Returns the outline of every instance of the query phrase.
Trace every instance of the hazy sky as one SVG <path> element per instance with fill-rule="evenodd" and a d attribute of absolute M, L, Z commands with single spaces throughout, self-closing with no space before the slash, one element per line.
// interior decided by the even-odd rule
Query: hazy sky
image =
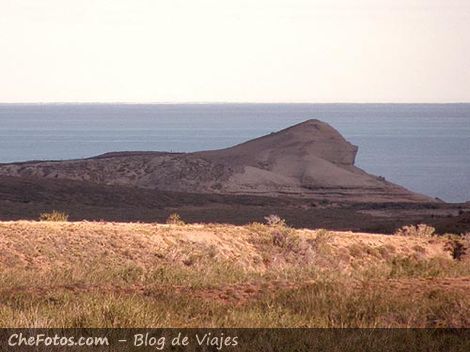
<path fill-rule="evenodd" d="M 470 102 L 470 0 L 40 0 L 0 0 L 0 102 L 120 101 L 125 102 L 446 102 Z"/>

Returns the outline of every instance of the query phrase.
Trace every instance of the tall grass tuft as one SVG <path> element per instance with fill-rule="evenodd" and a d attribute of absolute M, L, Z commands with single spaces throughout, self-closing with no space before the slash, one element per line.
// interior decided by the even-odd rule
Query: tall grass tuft
<path fill-rule="evenodd" d="M 40 214 L 39 220 L 42 221 L 64 222 L 68 221 L 69 216 L 67 213 L 54 210 L 51 212 L 45 212 Z"/>
<path fill-rule="evenodd" d="M 185 223 L 184 221 L 179 214 L 175 213 L 173 213 L 167 218 L 166 223 L 172 225 L 184 225 Z"/>

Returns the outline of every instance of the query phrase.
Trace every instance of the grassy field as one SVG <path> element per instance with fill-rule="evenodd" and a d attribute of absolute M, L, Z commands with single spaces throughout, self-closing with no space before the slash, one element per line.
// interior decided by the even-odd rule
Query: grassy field
<path fill-rule="evenodd" d="M 425 231 L 390 236 L 316 230 L 295 230 L 281 224 L 236 226 L 213 224 L 200 225 L 87 222 L 18 221 L 0 223 L 0 327 L 470 327 L 470 261 L 468 253 L 468 237 L 433 236 Z"/>

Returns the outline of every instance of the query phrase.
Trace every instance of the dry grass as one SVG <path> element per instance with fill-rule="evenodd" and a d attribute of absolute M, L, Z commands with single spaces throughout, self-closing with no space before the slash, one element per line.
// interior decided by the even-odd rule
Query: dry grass
<path fill-rule="evenodd" d="M 171 213 L 173 214 L 170 214 L 166 221 L 166 224 L 175 225 L 184 225 L 185 223 L 184 221 L 179 214 L 175 213 Z"/>
<path fill-rule="evenodd" d="M 470 327 L 470 264 L 464 255 L 455 259 L 449 237 L 404 236 L 389 236 L 326 231 L 294 230 L 286 226 L 269 226 L 256 223 L 242 227 L 212 224 L 202 225 L 178 225 L 82 222 L 0 222 L 0 327 L 169 327 L 196 326 L 213 327 L 432 327 L 437 326 Z"/>
<path fill-rule="evenodd" d="M 425 224 L 419 224 L 415 226 L 413 225 L 404 226 L 397 230 L 395 234 L 395 235 L 402 236 L 423 237 L 431 237 L 436 234 L 435 233 L 435 228 L 427 225 Z"/>
<path fill-rule="evenodd" d="M 40 214 L 39 220 L 42 221 L 60 221 L 58 222 L 68 221 L 69 215 L 64 212 L 54 210 L 51 212 L 45 212 Z"/>

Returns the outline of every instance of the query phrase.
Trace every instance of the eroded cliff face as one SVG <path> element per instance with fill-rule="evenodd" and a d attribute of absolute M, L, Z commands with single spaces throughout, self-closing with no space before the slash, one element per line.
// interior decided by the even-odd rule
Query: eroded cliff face
<path fill-rule="evenodd" d="M 0 175 L 8 176 L 56 178 L 87 181 L 101 184 L 130 186 L 171 191 L 210 193 L 267 195 L 272 196 L 285 195 L 348 202 L 429 202 L 434 200 L 428 197 L 411 192 L 401 187 L 369 174 L 354 166 L 355 159 L 358 148 L 347 141 L 332 126 L 317 120 L 309 120 L 291 127 L 226 149 L 193 153 L 135 152 L 115 152 L 88 159 L 51 162 L 31 162 L 0 165 Z"/>

